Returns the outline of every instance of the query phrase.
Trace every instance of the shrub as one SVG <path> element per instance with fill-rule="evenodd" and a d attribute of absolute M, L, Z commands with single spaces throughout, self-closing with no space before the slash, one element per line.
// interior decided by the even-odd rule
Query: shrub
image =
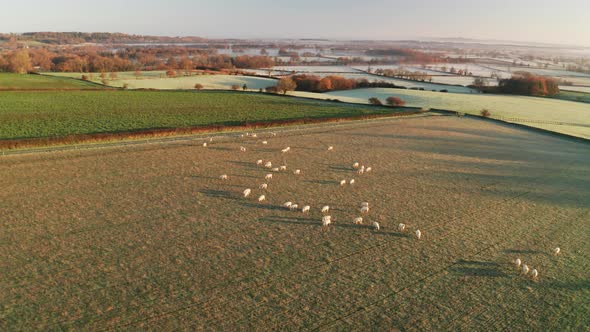
<path fill-rule="evenodd" d="M 240 86 L 238 85 L 233 85 L 232 84 L 231 89 L 235 91 L 235 90 L 239 90 L 240 88 Z"/>
<path fill-rule="evenodd" d="M 276 88 L 278 88 L 276 89 L 284 94 L 285 94 L 289 91 L 293 91 L 297 88 L 297 84 L 289 77 L 285 77 L 280 79 L 278 84 Z"/>
<path fill-rule="evenodd" d="M 440 92 L 447 93 L 448 93 L 448 90 L 447 89 L 443 89 L 441 90 L 440 91 Z"/>
<path fill-rule="evenodd" d="M 123 89 L 128 89 L 129 88 L 129 84 L 125 83 L 124 85 L 123 83 Z"/>
<path fill-rule="evenodd" d="M 491 112 L 490 111 L 486 109 L 482 109 L 480 113 L 482 117 L 486 117 L 487 118 L 491 116 Z"/>
<path fill-rule="evenodd" d="M 266 87 L 265 90 L 268 93 L 277 93 L 278 91 L 277 87 L 275 86 L 268 86 L 270 87 Z"/>
<path fill-rule="evenodd" d="M 204 87 L 202 84 L 198 83 L 196 84 L 195 84 L 194 88 L 197 90 L 202 90 Z"/>
<path fill-rule="evenodd" d="M 167 72 L 166 70 L 166 75 L 169 77 L 176 77 L 177 75 L 176 71 L 174 70 L 168 70 Z"/>
<path fill-rule="evenodd" d="M 82 75 L 81 78 L 82 80 L 87 81 L 89 80 L 88 76 L 86 75 Z"/>
<path fill-rule="evenodd" d="M 242 87 L 243 90 L 247 90 L 248 88 L 246 84 L 245 83 Z"/>
<path fill-rule="evenodd" d="M 369 103 L 372 105 L 382 105 L 382 103 L 379 99 L 375 97 L 372 97 L 368 99 Z"/>
<path fill-rule="evenodd" d="M 403 106 L 407 103 L 405 101 L 398 97 L 394 96 L 391 96 L 386 99 L 386 101 L 387 105 L 394 106 Z"/>

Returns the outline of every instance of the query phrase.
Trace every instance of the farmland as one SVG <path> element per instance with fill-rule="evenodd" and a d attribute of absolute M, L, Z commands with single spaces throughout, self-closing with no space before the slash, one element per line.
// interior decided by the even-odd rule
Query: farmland
<path fill-rule="evenodd" d="M 372 115 L 385 115 L 400 111 L 389 108 L 361 107 L 350 105 L 243 92 L 202 91 L 198 92 L 132 91 L 114 91 L 20 92 L 0 92 L 0 139 L 42 138 L 68 135 L 122 132 L 156 129 L 208 126 L 214 125 L 229 126 L 243 125 L 249 122 L 288 120 L 311 118 L 330 118 Z"/>
<path fill-rule="evenodd" d="M 0 90 L 69 90 L 92 89 L 103 89 L 104 87 L 100 85 L 73 79 L 60 77 L 52 77 L 37 75 L 25 75 L 6 73 L 0 73 Z"/>
<path fill-rule="evenodd" d="M 193 141 L 0 157 L 2 223 L 0 235 L 0 301 L 2 308 L 0 323 L 4 330 L 105 330 L 243 330 L 314 329 L 325 330 L 584 330 L 589 324 L 590 185 L 588 145 L 478 120 L 443 116 L 408 119 L 371 121 L 309 129 L 278 131 L 276 137 L 218 139 L 208 149 Z M 253 188 L 256 195 L 265 172 L 254 164 L 258 158 L 290 166 L 288 173 L 277 173 L 268 186 L 266 203 L 240 196 L 244 188 Z M 537 282 L 519 273 L 511 262 L 517 257 L 541 272 Z M 351 224 L 361 201 L 371 202 L 364 226 Z M 287 200 L 313 206 L 310 215 L 279 208 Z M 320 207 L 331 205 L 334 224 L 322 229 Z M 373 172 L 358 177 L 350 166 L 355 160 L 374 168 Z M 340 188 L 339 179 L 357 177 L 356 185 Z M 410 233 L 419 228 L 425 234 L 419 241 Z M 367 226 L 378 220 L 382 229 L 376 232 Z M 409 232 L 396 231 L 400 221 L 408 225 Z M 563 248 L 560 257 L 550 254 L 555 246 Z M 290 145 L 293 151 L 283 155 L 279 150 Z M 299 178 L 290 172 L 297 167 L 303 171 Z M 226 183 L 217 178 L 223 173 L 230 175 Z"/>

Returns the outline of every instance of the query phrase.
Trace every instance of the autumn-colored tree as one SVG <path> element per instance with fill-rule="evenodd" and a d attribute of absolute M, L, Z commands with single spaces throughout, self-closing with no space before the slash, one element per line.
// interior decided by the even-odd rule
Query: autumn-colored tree
<path fill-rule="evenodd" d="M 15 73 L 24 74 L 31 70 L 32 68 L 31 60 L 29 56 L 29 52 L 25 49 L 17 51 L 11 53 L 8 57 L 8 71 Z"/>
<path fill-rule="evenodd" d="M 168 70 L 167 69 L 166 74 L 167 76 L 172 78 L 177 76 L 177 74 L 175 70 L 170 70 L 172 69 Z"/>
<path fill-rule="evenodd" d="M 398 97 L 394 96 L 391 96 L 386 99 L 386 104 L 393 107 L 394 106 L 403 106 L 406 104 L 404 100 Z"/>
<path fill-rule="evenodd" d="M 368 99 L 369 103 L 369 104 L 374 105 L 382 105 L 382 102 L 376 97 L 372 97 Z"/>
<path fill-rule="evenodd" d="M 297 87 L 296 83 L 289 77 L 285 77 L 280 79 L 277 85 L 277 90 L 282 93 L 285 94 L 289 91 L 294 91 Z"/>
<path fill-rule="evenodd" d="M 194 85 L 194 88 L 197 90 L 202 90 L 204 87 L 202 84 L 198 83 Z"/>

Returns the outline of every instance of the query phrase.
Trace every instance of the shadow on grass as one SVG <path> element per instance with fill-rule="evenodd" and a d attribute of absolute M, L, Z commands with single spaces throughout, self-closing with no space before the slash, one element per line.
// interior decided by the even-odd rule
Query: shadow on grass
<path fill-rule="evenodd" d="M 207 190 L 202 190 L 198 192 L 209 197 L 221 198 L 234 199 L 236 198 L 232 196 L 231 192 L 227 191 L 218 190 L 206 189 Z"/>
<path fill-rule="evenodd" d="M 304 182 L 308 183 L 324 185 L 330 185 L 339 186 L 339 182 L 338 181 L 322 180 L 307 180 Z"/>
<path fill-rule="evenodd" d="M 560 289 L 564 289 L 576 291 L 585 290 L 590 290 L 590 279 L 586 280 L 584 280 L 573 282 L 568 282 L 554 281 L 544 282 L 542 283 L 543 287 L 548 287 Z"/>
<path fill-rule="evenodd" d="M 491 277 L 497 278 L 498 277 L 506 277 L 506 274 L 499 269 L 499 264 L 494 262 L 479 261 L 475 261 L 457 260 L 457 265 L 451 268 L 451 271 L 464 276 Z"/>
<path fill-rule="evenodd" d="M 505 249 L 504 252 L 510 254 L 545 254 L 547 253 L 537 250 L 523 249 L 525 250 L 519 249 Z"/>

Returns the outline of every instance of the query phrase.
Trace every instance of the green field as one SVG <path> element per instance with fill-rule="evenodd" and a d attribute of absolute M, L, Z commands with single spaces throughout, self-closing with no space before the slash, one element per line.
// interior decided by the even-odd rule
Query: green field
<path fill-rule="evenodd" d="M 0 139 L 41 138 L 78 134 L 111 133 L 148 129 L 177 128 L 216 125 L 237 125 L 255 121 L 267 121 L 310 118 L 322 118 L 345 117 L 378 114 L 388 114 L 399 111 L 389 108 L 361 107 L 343 104 L 243 92 L 226 92 L 212 91 L 190 92 L 140 91 L 79 91 L 57 92 L 20 92 L 0 92 Z"/>
<path fill-rule="evenodd" d="M 307 128 L 276 130 L 276 136 L 260 133 L 258 138 L 217 138 L 206 148 L 193 140 L 0 157 L 0 210 L 0 328 L 4 331 L 395 331 L 587 331 L 590 324 L 590 157 L 587 144 L 470 118 L 435 116 L 348 123 Z M 255 164 L 257 159 L 288 165 L 287 172 L 275 172 L 267 190 L 258 189 L 268 170 Z M 517 257 L 540 272 L 537 280 L 521 273 L 512 263 Z M 286 201 L 312 206 L 309 214 L 280 207 Z M 354 225 L 362 201 L 371 204 L 363 225 Z M 333 224 L 323 228 L 321 206 L 330 205 Z M 355 160 L 374 169 L 360 177 L 351 166 Z M 356 185 L 339 186 L 339 180 L 356 178 Z M 244 188 L 253 188 L 251 197 L 242 197 Z M 381 223 L 379 232 L 370 228 L 373 221 Z M 413 233 L 419 228 L 424 236 L 419 241 Z M 398 231 L 398 222 L 408 225 L 405 232 Z M 562 248 L 559 257 L 551 254 L 554 247 Z M 229 174 L 229 181 L 220 181 L 220 174 Z M 289 153 L 280 153 L 285 146 L 293 147 Z M 256 200 L 264 192 L 267 201 Z M 291 171 L 301 169 L 297 177 Z"/>
<path fill-rule="evenodd" d="M 590 93 L 586 92 L 568 91 L 563 91 L 563 90 L 556 96 L 552 98 L 572 101 L 588 103 L 590 103 Z"/>
<path fill-rule="evenodd" d="M 51 77 L 43 75 L 22 74 L 4 73 L 0 73 L 0 90 L 69 90 L 92 89 L 100 89 L 104 88 L 103 86 L 89 82 L 85 82 L 80 80 L 76 80 L 64 77 Z"/>
<path fill-rule="evenodd" d="M 337 91 L 321 94 L 293 92 L 295 95 L 308 97 L 338 99 L 345 102 L 367 103 L 369 97 L 377 97 L 383 101 L 390 96 L 397 96 L 403 99 L 410 106 L 450 110 L 479 115 L 482 109 L 488 109 L 494 118 L 522 119 L 522 123 L 540 128 L 586 138 L 590 138 L 590 104 L 549 98 L 503 95 L 477 94 L 457 94 L 423 91 L 417 91 L 397 89 L 359 89 L 346 91 Z M 560 125 L 545 123 L 551 121 L 567 123 L 576 125 Z M 512 122 L 520 122 L 516 120 Z"/>

